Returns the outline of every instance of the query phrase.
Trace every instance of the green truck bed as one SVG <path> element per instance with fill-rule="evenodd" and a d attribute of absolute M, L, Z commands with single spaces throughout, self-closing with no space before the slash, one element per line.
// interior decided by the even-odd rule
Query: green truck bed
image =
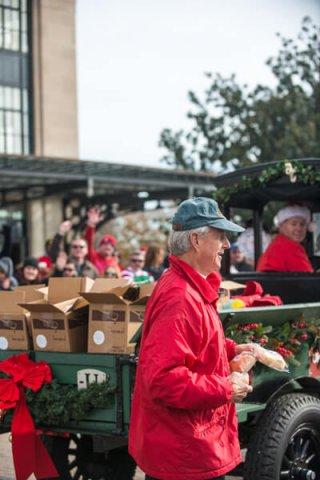
<path fill-rule="evenodd" d="M 135 359 L 127 355 L 118 355 L 104 354 L 43 352 L 29 351 L 29 357 L 35 361 L 45 361 L 51 366 L 53 377 L 60 383 L 66 385 L 73 385 L 77 388 L 79 370 L 85 376 L 97 374 L 96 370 L 106 375 L 110 385 L 116 387 L 113 400 L 108 408 L 92 410 L 85 418 L 78 422 L 70 422 L 62 428 L 58 428 L 52 425 L 42 426 L 52 430 L 60 430 L 73 432 L 109 435 L 126 435 L 128 430 L 130 410 L 131 394 L 133 388 L 135 372 Z M 274 307 L 252 308 L 221 312 L 222 323 L 231 323 L 261 322 L 272 325 L 301 318 L 302 313 L 307 321 L 320 319 L 320 303 L 312 303 Z M 279 384 L 308 375 L 308 349 L 307 344 L 299 357 L 300 365 L 290 369 L 289 373 L 276 372 L 270 369 L 256 367 L 256 373 L 254 377 L 254 384 L 255 390 L 262 388 L 269 382 L 274 382 L 275 378 L 279 376 Z M 264 409 L 265 405 L 263 401 L 252 399 L 236 406 L 240 422 L 245 422 L 250 414 Z M 0 351 L 0 361 L 20 352 L 13 351 Z"/>

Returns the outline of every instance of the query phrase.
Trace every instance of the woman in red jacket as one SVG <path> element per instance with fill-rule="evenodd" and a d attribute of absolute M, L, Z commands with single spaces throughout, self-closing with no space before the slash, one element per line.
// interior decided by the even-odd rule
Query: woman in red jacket
<path fill-rule="evenodd" d="M 199 198 L 183 201 L 173 219 L 173 231 L 170 236 L 169 247 L 171 252 L 170 267 L 160 278 L 147 306 L 130 421 L 129 451 L 149 480 L 196 480 L 221 479 L 241 462 L 235 406 L 235 401 L 241 401 L 252 388 L 238 373 L 230 374 L 229 363 L 236 353 L 253 348 L 249 345 L 236 345 L 233 341 L 225 339 L 223 329 L 216 308 L 220 278 L 219 271 L 224 250 L 230 246 L 225 232 L 241 232 L 242 228 L 226 219 L 221 213 L 216 202 L 208 198 Z"/>
<path fill-rule="evenodd" d="M 279 233 L 270 244 L 264 253 L 260 258 L 257 267 L 257 271 L 272 271 L 295 272 L 314 272 L 304 248 L 301 244 L 304 240 L 306 236 L 308 227 L 311 220 L 311 214 L 308 208 L 297 205 L 291 205 L 281 209 L 277 214 L 274 220 L 275 224 L 278 229 Z"/>

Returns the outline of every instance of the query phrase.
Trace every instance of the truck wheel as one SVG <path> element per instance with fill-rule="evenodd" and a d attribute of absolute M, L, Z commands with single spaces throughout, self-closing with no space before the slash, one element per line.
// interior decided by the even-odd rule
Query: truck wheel
<path fill-rule="evenodd" d="M 269 405 L 257 425 L 249 446 L 246 459 L 244 480 L 320 480 L 320 399 L 309 394 L 295 393 L 282 396 Z"/>
<path fill-rule="evenodd" d="M 75 435 L 71 434 L 68 438 L 60 437 L 46 437 L 45 444 L 59 473 L 59 480 L 133 480 L 137 466 L 129 454 L 126 447 L 117 448 L 109 451 L 107 456 L 102 452 L 94 452 L 92 437 L 88 435 Z"/>

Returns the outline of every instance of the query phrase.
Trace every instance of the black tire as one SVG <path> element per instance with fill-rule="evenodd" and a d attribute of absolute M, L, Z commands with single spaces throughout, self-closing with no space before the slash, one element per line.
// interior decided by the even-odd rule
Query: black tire
<path fill-rule="evenodd" d="M 126 447 L 122 447 L 111 450 L 106 457 L 104 453 L 95 453 L 93 450 L 93 444 L 92 437 L 88 435 L 70 435 L 70 437 L 46 437 L 45 442 L 47 448 L 58 471 L 60 480 L 132 480 L 135 474 L 136 466 Z"/>
<path fill-rule="evenodd" d="M 300 393 L 295 393 L 282 396 L 269 405 L 257 425 L 249 446 L 246 458 L 244 480 L 320 480 L 320 399 L 312 395 Z"/>

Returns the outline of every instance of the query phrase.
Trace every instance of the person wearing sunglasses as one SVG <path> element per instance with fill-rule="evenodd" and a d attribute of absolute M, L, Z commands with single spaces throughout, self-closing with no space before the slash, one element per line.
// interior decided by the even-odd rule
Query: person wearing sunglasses
<path fill-rule="evenodd" d="M 93 264 L 93 263 L 89 261 L 87 257 L 88 253 L 88 248 L 86 240 L 82 238 L 76 238 L 71 242 L 70 251 L 70 258 L 74 261 L 78 276 L 86 276 L 90 278 L 94 279 L 98 277 L 99 273 L 97 269 Z"/>
<path fill-rule="evenodd" d="M 131 281 L 133 281 L 135 277 L 150 277 L 150 276 L 147 271 L 143 269 L 145 261 L 145 256 L 143 252 L 139 251 L 136 251 L 131 254 L 129 259 L 129 263 L 126 269 L 124 269 L 121 273 L 121 277 Z"/>
<path fill-rule="evenodd" d="M 55 263 L 53 276 L 63 276 L 63 271 L 67 257 L 66 251 L 69 251 L 69 256 L 75 264 L 77 272 L 77 276 L 86 276 L 93 279 L 97 278 L 99 272 L 93 264 L 88 258 L 88 246 L 86 240 L 81 237 L 77 237 L 72 240 L 69 249 L 66 241 L 66 237 L 72 229 L 72 221 L 66 220 L 59 225 L 59 230 L 54 237 L 50 249 L 50 256 Z"/>
<path fill-rule="evenodd" d="M 68 258 L 65 265 L 63 269 L 62 276 L 65 277 L 71 278 L 78 277 L 78 275 L 75 262 L 70 258 Z"/>

